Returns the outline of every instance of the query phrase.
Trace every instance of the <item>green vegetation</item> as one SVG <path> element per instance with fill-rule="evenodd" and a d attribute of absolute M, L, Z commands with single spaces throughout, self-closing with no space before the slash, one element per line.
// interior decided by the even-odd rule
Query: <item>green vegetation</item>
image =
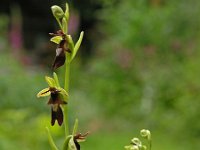
<path fill-rule="evenodd" d="M 102 107 L 107 115 L 133 121 L 135 126 L 140 126 L 144 125 L 151 128 L 163 129 L 178 135 L 183 132 L 192 137 L 199 137 L 199 121 L 196 120 L 200 114 L 198 110 L 200 104 L 198 99 L 200 98 L 199 92 L 199 75 L 200 73 L 199 69 L 200 57 L 198 41 L 200 36 L 198 30 L 200 26 L 200 20 L 196 17 L 199 13 L 199 2 L 194 0 L 189 3 L 186 1 L 168 1 L 156 7 L 145 1 L 133 1 L 129 0 L 116 3 L 105 3 L 106 7 L 97 14 L 102 19 L 102 23 L 99 25 L 99 29 L 102 33 L 103 37 L 99 43 L 97 54 L 89 65 L 89 75 L 87 74 L 84 81 L 90 80 L 92 84 L 87 87 L 83 87 L 91 96 L 93 100 L 98 102 Z"/>
<path fill-rule="evenodd" d="M 71 69 L 70 98 L 73 102 L 69 109 L 70 116 L 69 121 L 72 127 L 75 118 L 79 118 L 81 132 L 91 130 L 88 140 L 82 144 L 82 150 L 94 150 L 91 146 L 95 145 L 95 150 L 119 150 L 124 149 L 124 146 L 129 144 L 130 139 L 139 134 L 138 131 L 143 128 L 147 128 L 151 130 L 153 141 L 153 145 L 152 150 L 168 150 L 199 149 L 200 127 L 200 122 L 198 119 L 200 115 L 200 105 L 199 101 L 200 97 L 200 71 L 199 67 L 200 61 L 199 43 L 200 35 L 200 20 L 198 16 L 200 13 L 200 3 L 198 0 L 166 1 L 157 6 L 151 5 L 150 1 L 145 0 L 137 1 L 129 0 L 117 2 L 115 0 L 109 1 L 103 1 L 103 8 L 96 13 L 99 21 L 96 26 L 97 40 L 93 41 L 95 44 L 95 52 L 85 65 L 81 65 L 81 61 L 73 62 Z M 49 109 L 45 105 L 47 102 L 36 98 L 37 91 L 46 87 L 43 75 L 51 75 L 50 72 L 38 69 L 34 66 L 22 66 L 8 48 L 4 44 L 4 49 L 1 53 L 0 58 L 0 90 L 1 94 L 0 107 L 1 111 L 0 120 L 0 150 L 22 150 L 49 149 L 45 127 L 48 125 L 58 145 L 63 143 L 62 136 L 65 128 L 60 129 L 56 126 L 52 129 L 50 125 Z M 0 38 L 0 43 L 6 43 L 5 36 Z M 60 74 L 64 70 L 59 70 Z M 5 33 L 0 36 L 6 35 Z"/>

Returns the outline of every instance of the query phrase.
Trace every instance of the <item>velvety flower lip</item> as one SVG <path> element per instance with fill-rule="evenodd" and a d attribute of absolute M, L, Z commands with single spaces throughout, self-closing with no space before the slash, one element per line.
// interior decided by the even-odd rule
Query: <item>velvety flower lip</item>
<path fill-rule="evenodd" d="M 61 41 L 56 50 L 56 55 L 54 59 L 53 65 L 52 66 L 53 71 L 54 70 L 64 65 L 66 59 L 64 46 L 66 42 L 65 40 L 61 40 Z"/>
<path fill-rule="evenodd" d="M 58 124 L 61 126 L 63 122 L 63 113 L 61 108 L 60 105 L 52 105 L 51 108 L 51 125 L 53 126 L 54 125 L 56 120 L 57 120 Z"/>

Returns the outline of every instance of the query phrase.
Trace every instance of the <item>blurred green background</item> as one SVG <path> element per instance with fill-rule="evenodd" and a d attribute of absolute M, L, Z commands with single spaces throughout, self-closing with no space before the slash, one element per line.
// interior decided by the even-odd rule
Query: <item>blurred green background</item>
<path fill-rule="evenodd" d="M 200 129 L 200 57 L 200 17 L 200 1 L 196 0 L 127 0 L 123 1 L 115 0 L 80 0 L 69 1 L 71 13 L 70 32 L 76 40 L 81 30 L 85 30 L 85 37 L 78 55 L 71 67 L 70 96 L 70 123 L 72 127 L 75 118 L 79 119 L 79 130 L 83 133 L 89 131 L 91 132 L 86 142 L 82 144 L 82 150 L 101 150 L 105 149 L 120 150 L 129 143 L 131 138 L 139 135 L 140 129 L 146 128 L 151 130 L 153 138 L 153 150 L 166 150 L 199 149 Z M 58 146 L 62 144 L 63 140 L 64 130 L 58 126 L 50 127 L 50 108 L 46 105 L 48 98 L 36 99 L 36 93 L 47 86 L 44 79 L 45 74 L 51 76 L 51 66 L 55 53 L 56 46 L 50 43 L 48 33 L 57 31 L 58 27 L 50 11 L 50 5 L 56 4 L 65 7 L 65 1 L 41 2 L 30 0 L 24 2 L 19 0 L 14 3 L 10 1 L 3 1 L 0 10 L 0 89 L 1 96 L 0 101 L 0 150 L 21 150 L 50 149 L 45 131 L 45 126 L 49 126 Z M 58 70 L 61 79 L 62 70 Z"/>

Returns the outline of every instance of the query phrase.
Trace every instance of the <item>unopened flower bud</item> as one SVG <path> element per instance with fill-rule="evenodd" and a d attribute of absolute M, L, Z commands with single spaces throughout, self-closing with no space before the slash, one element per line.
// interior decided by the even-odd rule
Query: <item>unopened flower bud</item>
<path fill-rule="evenodd" d="M 131 141 L 134 145 L 138 146 L 141 145 L 141 141 L 137 138 L 133 138 Z"/>
<path fill-rule="evenodd" d="M 139 147 L 135 145 L 134 145 L 129 149 L 132 150 L 139 150 Z"/>
<path fill-rule="evenodd" d="M 64 14 L 64 13 L 61 7 L 60 7 L 56 5 L 55 5 L 51 7 L 52 12 L 54 16 L 54 17 L 59 19 L 63 18 Z"/>
<path fill-rule="evenodd" d="M 140 131 L 140 134 L 142 137 L 148 139 L 146 140 L 151 140 L 151 134 L 149 130 L 143 129 Z"/>

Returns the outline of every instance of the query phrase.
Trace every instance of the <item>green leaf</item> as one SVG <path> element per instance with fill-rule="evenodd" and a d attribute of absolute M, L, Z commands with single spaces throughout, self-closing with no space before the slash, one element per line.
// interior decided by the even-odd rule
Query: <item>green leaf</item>
<path fill-rule="evenodd" d="M 62 39 L 62 37 L 60 36 L 55 36 L 51 38 L 50 41 L 55 43 L 58 44 L 59 44 Z"/>
<path fill-rule="evenodd" d="M 59 150 L 55 144 L 52 137 L 48 127 L 46 127 L 46 131 L 48 135 L 49 144 L 50 144 L 52 150 Z"/>
<path fill-rule="evenodd" d="M 78 125 L 78 119 L 76 119 L 74 125 L 73 129 L 73 133 L 71 134 L 75 135 L 77 133 Z"/>
<path fill-rule="evenodd" d="M 74 57 L 75 57 L 78 50 L 81 44 L 83 37 L 84 33 L 83 30 L 80 34 L 79 38 L 76 44 L 75 45 L 73 50 L 72 53 L 71 61 L 72 61 Z"/>

